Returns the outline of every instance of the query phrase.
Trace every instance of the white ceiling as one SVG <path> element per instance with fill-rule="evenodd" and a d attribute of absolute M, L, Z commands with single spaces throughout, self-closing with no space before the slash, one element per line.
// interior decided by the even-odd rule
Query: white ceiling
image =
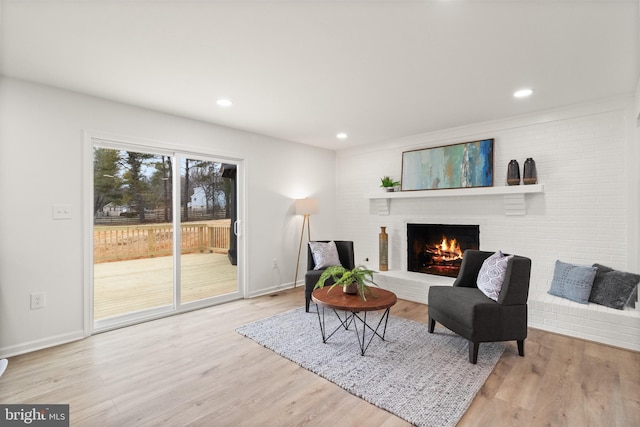
<path fill-rule="evenodd" d="M 506 117 L 634 92 L 639 77 L 639 0 L 448 0 L 397 1 L 303 0 L 292 1 L 138 0 L 1 0 L 0 70 L 2 74 L 293 141 L 334 149 L 376 142 L 470 123 Z M 511 95 L 516 89 L 528 86 L 535 89 L 534 96 L 519 101 Z M 214 101 L 227 96 L 235 105 L 222 109 Z M 350 134 L 345 142 L 334 138 L 339 130 Z"/>

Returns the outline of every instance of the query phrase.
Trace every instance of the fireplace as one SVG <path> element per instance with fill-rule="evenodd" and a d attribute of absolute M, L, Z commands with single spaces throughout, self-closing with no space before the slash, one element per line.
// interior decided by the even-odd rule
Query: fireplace
<path fill-rule="evenodd" d="M 408 271 L 452 277 L 457 277 L 465 249 L 479 249 L 479 225 L 420 224 L 407 224 L 407 247 L 408 251 L 407 262 Z"/>

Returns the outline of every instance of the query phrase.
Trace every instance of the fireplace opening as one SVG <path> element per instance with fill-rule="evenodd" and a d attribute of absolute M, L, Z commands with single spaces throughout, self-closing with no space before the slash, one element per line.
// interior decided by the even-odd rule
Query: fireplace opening
<path fill-rule="evenodd" d="M 479 249 L 479 225 L 418 224 L 407 224 L 408 271 L 451 277 L 457 277 L 463 257 L 464 251 L 468 249 Z"/>

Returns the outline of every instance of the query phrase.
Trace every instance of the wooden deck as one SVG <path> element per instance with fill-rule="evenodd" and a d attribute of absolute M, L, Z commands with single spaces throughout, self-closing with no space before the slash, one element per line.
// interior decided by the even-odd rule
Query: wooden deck
<path fill-rule="evenodd" d="M 94 320 L 103 319 L 140 310 L 171 305 L 173 300 L 173 286 L 172 279 L 173 273 L 172 256 L 94 264 Z M 181 280 L 182 288 L 182 303 L 195 301 L 232 292 L 237 289 L 237 267 L 230 264 L 227 254 L 205 253 L 203 254 L 187 254 L 181 256 L 182 272 Z"/>

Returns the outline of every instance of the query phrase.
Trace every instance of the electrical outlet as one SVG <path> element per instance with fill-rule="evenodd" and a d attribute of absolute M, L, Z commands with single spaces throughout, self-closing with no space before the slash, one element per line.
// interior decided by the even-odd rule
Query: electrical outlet
<path fill-rule="evenodd" d="M 30 298 L 31 305 L 31 309 L 37 309 L 45 307 L 45 293 L 43 292 L 39 292 L 37 293 L 31 293 Z"/>
<path fill-rule="evenodd" d="M 67 220 L 72 218 L 72 206 L 65 204 L 54 204 L 53 207 L 53 212 L 52 216 L 54 220 Z"/>
<path fill-rule="evenodd" d="M 273 269 L 277 269 L 278 267 L 278 263 L 276 258 L 275 257 L 272 261 L 272 267 Z"/>

